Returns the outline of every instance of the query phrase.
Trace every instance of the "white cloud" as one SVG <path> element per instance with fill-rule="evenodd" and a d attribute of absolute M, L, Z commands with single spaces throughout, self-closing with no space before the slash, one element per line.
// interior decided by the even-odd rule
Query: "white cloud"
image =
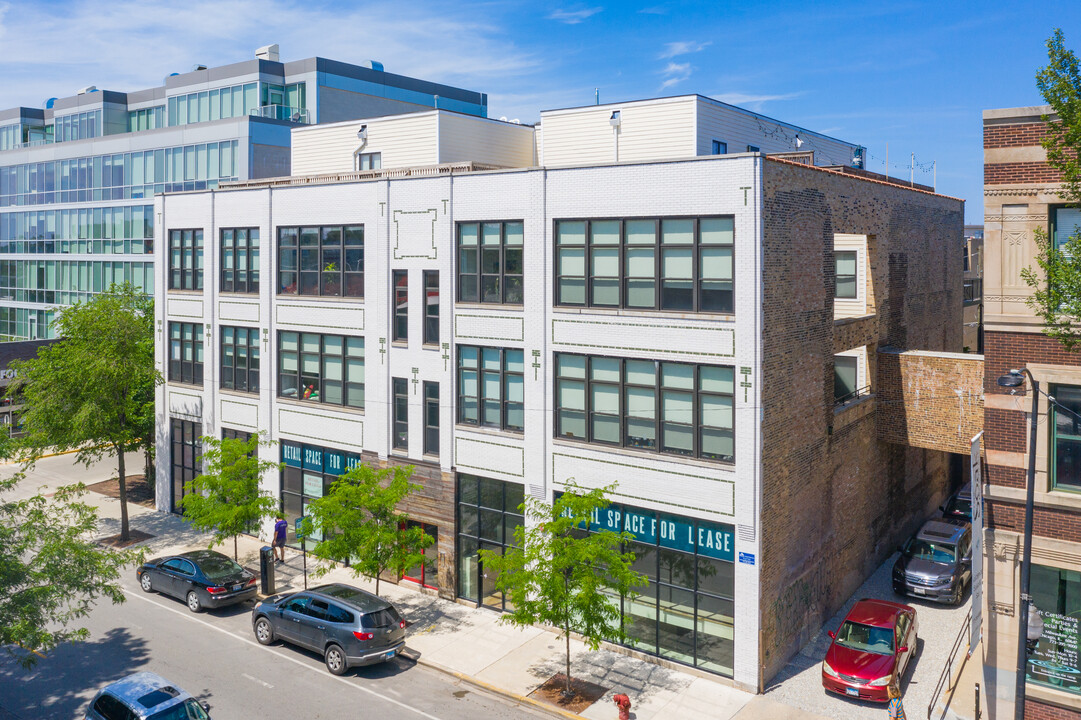
<path fill-rule="evenodd" d="M 278 42 L 285 62 L 317 55 L 350 63 L 373 59 L 383 62 L 387 71 L 483 91 L 499 80 L 517 80 L 545 69 L 539 56 L 523 51 L 507 40 L 507 33 L 468 8 L 435 4 L 403 13 L 399 3 L 383 0 L 369 4 L 336 6 L 305 3 L 300 0 L 202 0 L 150 2 L 139 0 L 76 0 L 62 5 L 22 3 L 14 13 L 12 5 L 0 2 L 0 28 L 5 66 L 4 81 L 0 85 L 0 109 L 20 105 L 38 107 L 46 97 L 72 95 L 81 86 L 93 84 L 102 89 L 130 91 L 158 86 L 169 72 L 187 72 L 196 63 L 216 66 L 251 59 L 257 47 Z"/>
<path fill-rule="evenodd" d="M 751 94 L 734 92 L 710 95 L 716 100 L 745 108 L 756 112 L 760 112 L 765 104 L 770 102 L 793 99 L 804 93 L 770 94 Z"/>
<path fill-rule="evenodd" d="M 710 42 L 682 41 L 667 43 L 665 46 L 665 50 L 659 55 L 659 59 L 666 59 L 682 55 L 698 52 L 702 50 L 711 44 Z"/>
<path fill-rule="evenodd" d="M 691 74 L 692 70 L 690 63 L 678 63 L 670 62 L 660 73 L 665 77 L 659 89 L 663 90 L 679 83 L 689 78 Z"/>
<path fill-rule="evenodd" d="M 592 16 L 602 11 L 603 7 L 592 7 L 573 11 L 560 9 L 552 12 L 547 18 L 569 24 L 578 24 Z"/>

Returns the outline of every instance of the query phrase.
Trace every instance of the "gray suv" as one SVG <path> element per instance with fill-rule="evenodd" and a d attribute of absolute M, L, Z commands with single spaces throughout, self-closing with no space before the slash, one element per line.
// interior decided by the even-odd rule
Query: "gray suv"
<path fill-rule="evenodd" d="M 962 602 L 967 585 L 971 582 L 971 531 L 969 523 L 956 520 L 938 519 L 927 521 L 916 535 L 909 539 L 903 547 L 892 571 L 892 582 L 894 591 L 899 594 L 958 604 Z"/>
<path fill-rule="evenodd" d="M 279 639 L 301 646 L 324 655 L 326 666 L 331 673 L 342 676 L 350 667 L 374 664 L 390 660 L 404 647 L 406 623 L 388 601 L 358 588 L 342 584 L 328 584 L 305 591 L 270 597 L 256 604 L 253 610 L 252 621 L 256 639 L 265 646 Z"/>
<path fill-rule="evenodd" d="M 85 715 L 85 720 L 210 720 L 209 706 L 196 700 L 193 696 L 151 672 L 141 672 L 126 677 L 103 688 L 95 697 Z"/>

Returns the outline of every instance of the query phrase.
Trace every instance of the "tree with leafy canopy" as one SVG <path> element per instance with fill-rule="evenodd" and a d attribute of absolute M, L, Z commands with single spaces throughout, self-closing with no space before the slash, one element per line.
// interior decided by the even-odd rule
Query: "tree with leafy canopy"
<path fill-rule="evenodd" d="M 163 380 L 154 365 L 153 301 L 131 284 L 116 285 L 86 302 L 63 308 L 52 323 L 60 342 L 40 347 L 36 358 L 12 363 L 18 374 L 8 393 L 21 393 L 26 400 L 22 416 L 25 435 L 21 440 L 27 469 L 46 453 L 76 450 L 76 460 L 88 466 L 108 455 L 117 457 L 121 514 L 121 540 L 129 540 L 125 453 L 140 447 L 149 426 L 145 418 L 153 413 L 153 388 Z"/>
<path fill-rule="evenodd" d="M 311 553 L 321 561 L 313 573 L 317 577 L 327 574 L 338 562 L 350 562 L 354 576 L 367 575 L 375 580 L 378 595 L 381 574 L 392 569 L 399 578 L 407 570 L 425 561 L 423 549 L 431 545 L 434 539 L 417 526 L 408 526 L 409 516 L 397 509 L 400 503 L 420 486 L 410 481 L 414 466 L 397 466 L 377 469 L 365 464 L 358 464 L 334 481 L 326 495 L 309 501 L 301 529 L 305 537 L 312 538 L 318 532 L 317 543 Z"/>
<path fill-rule="evenodd" d="M 20 472 L 0 480 L 0 643 L 23 667 L 30 668 L 45 653 L 63 643 L 85 641 L 90 635 L 86 628 L 72 626 L 85 617 L 96 600 L 106 598 L 115 604 L 126 600 L 118 582 L 121 568 L 143 562 L 143 549 L 118 550 L 100 546 L 91 539 L 98 529 L 97 509 L 79 500 L 86 491 L 82 483 L 61 488 L 50 497 L 39 494 L 23 499 L 11 496 L 25 476 Z M 7 457 L 10 446 L 6 441 L 0 448 L 0 456 Z"/>
<path fill-rule="evenodd" d="M 239 534 L 251 531 L 262 520 L 275 514 L 279 504 L 272 495 L 260 488 L 261 479 L 268 472 L 281 470 L 283 464 L 258 459 L 258 449 L 261 444 L 268 447 L 273 443 L 261 442 L 259 433 L 254 433 L 247 441 L 233 438 L 218 439 L 211 436 L 200 438 L 205 448 L 201 456 L 206 471 L 185 485 L 185 496 L 180 501 L 184 516 L 196 529 L 213 532 L 209 547 L 223 544 L 230 536 L 234 542 L 234 560 L 238 559 L 237 539 Z"/>
<path fill-rule="evenodd" d="M 1057 28 L 1047 42 L 1049 64 L 1040 69 L 1036 76 L 1037 87 L 1055 116 L 1043 115 L 1046 131 L 1041 143 L 1046 152 L 1048 164 L 1059 172 L 1062 184 L 1058 194 L 1068 206 L 1081 207 L 1081 82 L 1078 59 L 1072 50 L 1066 49 L 1062 30 Z M 1068 350 L 1074 350 L 1081 339 L 1081 228 L 1058 227 L 1052 243 L 1042 228 L 1035 232 L 1037 251 L 1036 261 L 1040 272 L 1031 267 L 1023 269 L 1021 276 L 1033 292 L 1027 302 L 1044 324 L 1043 333 L 1057 340 Z"/>
<path fill-rule="evenodd" d="M 604 640 L 627 640 L 626 620 L 614 598 L 637 596 L 635 589 L 646 585 L 646 577 L 633 569 L 635 554 L 623 551 L 624 543 L 634 540 L 633 534 L 604 529 L 594 532 L 587 531 L 599 511 L 609 506 L 608 494 L 614 491 L 615 484 L 587 491 L 570 481 L 565 490 L 551 505 L 528 495 L 521 507 L 527 518 L 526 524 L 515 529 L 515 547 L 507 547 L 504 553 L 488 550 L 478 551 L 486 570 L 496 573 L 495 587 L 509 596 L 514 609 L 500 617 L 503 622 L 525 627 L 541 623 L 558 628 L 566 646 L 565 696 L 571 696 L 570 633 L 578 633 L 589 648 L 596 651 Z"/>

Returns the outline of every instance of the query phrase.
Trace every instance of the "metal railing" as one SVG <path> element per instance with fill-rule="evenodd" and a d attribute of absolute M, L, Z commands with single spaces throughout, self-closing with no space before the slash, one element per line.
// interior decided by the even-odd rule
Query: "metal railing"
<path fill-rule="evenodd" d="M 251 115 L 267 118 L 289 121 L 302 124 L 310 124 L 310 119 L 309 112 L 306 108 L 281 105 L 267 105 L 251 109 L 249 113 Z"/>
<path fill-rule="evenodd" d="M 469 162 L 458 162 L 427 166 L 421 166 L 311 175 L 301 175 L 239 181 L 223 182 L 219 185 L 219 189 L 234 189 L 264 187 L 275 187 L 320 184 L 330 184 L 377 179 L 442 176 L 463 173 L 507 169 L 500 166 Z"/>
<path fill-rule="evenodd" d="M 954 664 L 957 658 L 958 652 L 961 648 L 970 631 L 970 624 L 972 611 L 971 607 L 966 615 L 961 629 L 956 637 L 942 672 L 936 684 L 927 709 L 927 719 L 931 720 L 933 710 L 943 691 L 952 687 L 952 677 Z"/>
<path fill-rule="evenodd" d="M 871 394 L 871 385 L 867 385 L 860 388 L 858 388 L 843 396 L 835 398 L 835 407 L 842 407 L 852 403 L 862 397 L 865 397 Z"/>

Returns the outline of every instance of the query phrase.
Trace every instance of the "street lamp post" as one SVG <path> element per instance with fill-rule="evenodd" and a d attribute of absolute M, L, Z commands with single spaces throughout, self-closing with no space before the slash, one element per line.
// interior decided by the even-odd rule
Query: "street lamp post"
<path fill-rule="evenodd" d="M 1020 603 L 1018 615 L 1018 639 L 1015 702 L 1015 720 L 1023 720 L 1024 714 L 1028 651 L 1027 645 L 1029 630 L 1031 548 L 1034 498 L 1039 388 L 1039 383 L 1025 367 L 1019 370 L 1014 369 L 998 379 L 998 385 L 1005 387 L 1016 388 L 1023 384 L 1027 375 L 1032 396 L 1032 406 L 1030 418 L 1030 433 L 1022 559 L 1020 573 Z"/>

